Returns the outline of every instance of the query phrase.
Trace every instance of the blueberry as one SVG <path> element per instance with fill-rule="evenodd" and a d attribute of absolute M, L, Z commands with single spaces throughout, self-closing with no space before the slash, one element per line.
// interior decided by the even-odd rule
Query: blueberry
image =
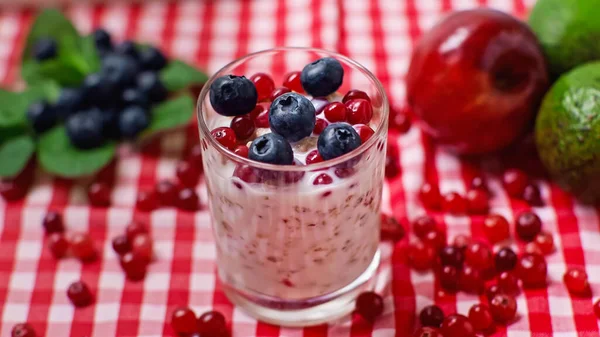
<path fill-rule="evenodd" d="M 139 52 L 134 42 L 129 40 L 123 42 L 116 46 L 115 51 L 116 53 L 120 55 L 132 57 L 135 61 L 139 59 Z"/>
<path fill-rule="evenodd" d="M 342 66 L 339 61 L 330 57 L 322 58 L 307 65 L 302 69 L 300 80 L 305 91 L 314 97 L 327 96 L 335 92 L 341 85 L 343 81 L 344 71 Z"/>
<path fill-rule="evenodd" d="M 287 93 L 280 96 L 274 100 L 270 107 L 269 114 L 269 123 L 272 131 L 282 136 L 292 143 L 311 135 L 315 125 L 316 117 L 316 112 L 312 102 L 302 95 L 295 93 Z"/>
<path fill-rule="evenodd" d="M 286 139 L 279 135 L 272 133 L 267 133 L 255 139 L 251 144 L 249 150 L 249 159 L 261 162 L 280 165 L 291 165 L 294 160 L 293 151 L 291 146 Z"/>
<path fill-rule="evenodd" d="M 66 122 L 66 133 L 74 146 L 81 149 L 88 149 L 98 147 L 104 143 L 105 139 L 103 132 L 103 122 L 102 111 L 96 108 L 92 108 L 92 109 L 81 111 L 69 117 Z"/>
<path fill-rule="evenodd" d="M 133 105 L 137 105 L 145 108 L 149 107 L 150 104 L 148 96 L 138 88 L 127 88 L 122 92 L 121 101 L 125 107 Z"/>
<path fill-rule="evenodd" d="M 119 117 L 120 115 L 118 110 L 110 108 L 112 109 L 107 109 L 102 111 L 102 120 L 103 132 L 105 137 L 111 139 L 120 139 L 119 122 Z"/>
<path fill-rule="evenodd" d="M 101 50 L 108 51 L 112 50 L 113 47 L 111 35 L 105 30 L 100 28 L 98 29 L 97 29 L 92 33 L 95 44 L 97 48 L 97 49 Z"/>
<path fill-rule="evenodd" d="M 33 57 L 38 61 L 42 61 L 54 58 L 57 54 L 57 44 L 55 40 L 51 38 L 42 38 L 37 41 L 33 46 Z"/>
<path fill-rule="evenodd" d="M 317 143 L 317 148 L 319 153 L 324 160 L 329 160 L 343 155 L 352 151 L 361 145 L 361 140 L 359 135 L 350 124 L 338 122 L 330 124 L 325 128 L 319 136 Z"/>
<path fill-rule="evenodd" d="M 120 88 L 124 88 L 135 83 L 139 70 L 139 65 L 134 59 L 128 56 L 125 56 L 112 53 L 113 54 L 108 55 L 103 59 L 101 71 L 112 84 Z"/>
<path fill-rule="evenodd" d="M 158 71 L 164 68 L 167 64 L 167 60 L 163 53 L 159 49 L 152 47 L 148 47 L 143 50 L 140 54 L 140 62 L 143 69 L 147 70 L 151 70 Z"/>
<path fill-rule="evenodd" d="M 137 87 L 141 92 L 147 96 L 150 101 L 154 103 L 163 101 L 167 96 L 168 93 L 166 89 L 163 85 L 157 73 L 149 71 L 147 71 L 140 74 L 137 78 Z"/>
<path fill-rule="evenodd" d="M 50 105 L 46 102 L 35 102 L 29 106 L 26 114 L 29 121 L 33 129 L 37 133 L 41 133 L 51 128 L 56 124 L 57 120 L 57 114 L 55 109 Z"/>
<path fill-rule="evenodd" d="M 150 122 L 147 111 L 143 108 L 138 106 L 132 106 L 124 109 L 120 114 L 118 123 L 119 125 L 119 131 L 122 137 L 127 139 L 131 139 L 135 138 L 138 134 L 149 126 Z"/>
<path fill-rule="evenodd" d="M 65 88 L 61 90 L 58 99 L 55 104 L 55 109 L 57 113 L 60 118 L 64 119 L 84 107 L 84 102 L 85 98 L 84 91 L 80 88 Z"/>
<path fill-rule="evenodd" d="M 86 102 L 91 105 L 100 106 L 108 106 L 113 102 L 115 98 L 114 96 L 118 89 L 108 78 L 104 73 L 94 73 L 87 76 L 84 80 L 82 88 L 84 93 Z"/>
<path fill-rule="evenodd" d="M 253 110 L 256 105 L 258 98 L 258 94 L 255 86 L 252 81 L 243 76 L 227 75 L 218 78 L 210 85 L 210 101 L 212 106 L 217 113 L 226 116 L 237 116 L 249 113 Z"/>

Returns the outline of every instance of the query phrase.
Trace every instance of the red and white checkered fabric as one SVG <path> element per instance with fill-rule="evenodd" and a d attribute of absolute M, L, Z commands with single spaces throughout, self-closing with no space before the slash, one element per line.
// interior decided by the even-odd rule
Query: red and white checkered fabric
<path fill-rule="evenodd" d="M 435 283 L 432 273 L 418 274 L 406 266 L 403 250 L 382 243 L 383 260 L 378 280 L 378 290 L 384 295 L 386 308 L 383 316 L 372 327 L 349 317 L 340 324 L 302 329 L 281 328 L 258 322 L 230 304 L 221 290 L 215 275 L 214 247 L 207 210 L 194 214 L 168 209 L 147 214 L 136 211 L 133 206 L 137 189 L 151 188 L 158 180 L 174 176 L 174 164 L 185 148 L 195 141 L 192 133 L 168 136 L 142 154 L 125 156 L 118 162 L 118 178 L 112 194 L 114 206 L 108 209 L 91 208 L 85 204 L 84 184 L 57 180 L 38 172 L 36 186 L 24 201 L 14 204 L 0 204 L 0 337 L 9 336 L 13 324 L 25 321 L 31 323 L 40 336 L 75 336 L 173 336 L 169 323 L 170 312 L 178 305 L 189 305 L 199 313 L 213 308 L 224 313 L 231 323 L 233 336 L 412 336 L 418 309 L 435 302 L 447 312 L 467 313 L 470 306 L 484 298 L 466 294 L 448 295 Z M 185 0 L 177 3 L 155 2 L 142 5 L 72 6 L 64 9 L 82 31 L 88 31 L 97 26 L 105 26 L 118 38 L 135 38 L 156 43 L 172 54 L 213 72 L 231 60 L 251 52 L 277 46 L 313 46 L 341 52 L 360 62 L 376 74 L 387 89 L 392 103 L 401 104 L 404 98 L 404 79 L 412 45 L 421 33 L 437 21 L 445 11 L 490 5 L 523 18 L 533 1 L 513 0 L 373 0 L 207 1 Z M 595 295 L 600 295 L 600 245 L 599 222 L 597 209 L 581 206 L 554 185 L 539 181 L 546 206 L 534 209 L 542 219 L 546 230 L 553 232 L 558 251 L 547 258 L 551 282 L 548 289 L 527 291 L 518 297 L 518 320 L 507 328 L 499 327 L 494 336 L 600 336 L 598 322 L 592 312 L 592 299 L 571 297 L 560 280 L 567 266 L 585 266 Z M 491 201 L 492 210 L 513 219 L 515 213 L 528 207 L 522 202 L 508 199 L 496 176 L 486 173 L 500 169 L 506 161 L 501 158 L 489 158 L 466 162 L 436 149 L 416 127 L 404 136 L 391 136 L 400 148 L 400 175 L 388 183 L 384 192 L 384 210 L 401 219 L 411 219 L 424 212 L 414 196 L 423 179 L 438 181 L 442 191 L 464 191 L 467 182 L 476 174 L 485 174 L 494 196 Z M 111 238 L 117 235 L 132 218 L 147 221 L 152 228 L 158 261 L 151 265 L 146 281 L 139 283 L 126 281 L 110 245 Z M 89 231 L 102 252 L 100 261 L 85 266 L 74 260 L 55 261 L 45 247 L 40 220 L 48 208 L 62 211 L 70 230 Z M 31 10 L 0 10 L 0 80 L 10 84 L 18 75 L 19 51 L 28 27 L 35 13 Z M 96 295 L 96 305 L 83 309 L 74 309 L 66 297 L 66 289 L 71 282 L 82 278 Z M 481 217 L 453 217 L 436 214 L 446 224 L 450 237 L 460 232 L 481 235 Z"/>

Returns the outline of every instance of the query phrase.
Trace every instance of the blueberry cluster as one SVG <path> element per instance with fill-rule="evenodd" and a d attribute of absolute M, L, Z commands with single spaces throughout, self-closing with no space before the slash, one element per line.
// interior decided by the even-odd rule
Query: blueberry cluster
<path fill-rule="evenodd" d="M 27 115 L 33 130 L 37 133 L 41 133 L 51 128 L 59 122 L 64 121 L 67 134 L 73 145 L 78 148 L 87 149 L 100 146 L 110 139 L 133 139 L 151 123 L 151 105 L 164 101 L 168 93 L 161 81 L 158 72 L 167 65 L 167 60 L 160 50 L 153 47 L 139 46 L 130 40 L 114 45 L 108 32 L 99 28 L 92 34 L 101 60 L 101 68 L 98 72 L 90 74 L 85 78 L 81 86 L 63 88 L 57 101 L 53 104 L 46 102 L 35 102 L 28 108 Z M 56 41 L 49 39 L 39 39 L 33 47 L 33 56 L 39 63 L 53 59 L 60 53 Z"/>

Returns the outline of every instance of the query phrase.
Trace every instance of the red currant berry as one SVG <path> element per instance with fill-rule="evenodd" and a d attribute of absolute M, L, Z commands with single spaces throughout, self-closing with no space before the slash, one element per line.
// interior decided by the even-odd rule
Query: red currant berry
<path fill-rule="evenodd" d="M 412 224 L 412 228 L 415 235 L 420 238 L 424 238 L 426 234 L 432 231 L 438 231 L 438 225 L 434 218 L 427 215 L 423 215 L 414 220 Z"/>
<path fill-rule="evenodd" d="M 503 216 L 496 214 L 489 214 L 484 220 L 483 227 L 483 231 L 488 240 L 494 244 L 506 240 L 510 235 L 509 223 Z"/>
<path fill-rule="evenodd" d="M 450 192 L 442 196 L 442 209 L 446 212 L 453 214 L 462 214 L 466 213 L 468 205 L 465 199 L 459 194 L 455 192 Z"/>
<path fill-rule="evenodd" d="M 303 93 L 304 91 L 300 80 L 301 72 L 299 71 L 295 71 L 287 74 L 283 82 L 283 86 L 292 90 L 299 93 Z"/>
<path fill-rule="evenodd" d="M 361 139 L 362 144 L 366 143 L 366 142 L 370 137 L 374 135 L 374 132 L 372 128 L 367 125 L 361 124 L 357 124 L 353 126 L 359 135 Z"/>
<path fill-rule="evenodd" d="M 254 121 L 256 128 L 269 128 L 270 124 L 269 123 L 269 112 L 270 111 L 267 110 L 263 111 L 257 115 Z"/>
<path fill-rule="evenodd" d="M 497 282 L 498 287 L 502 293 L 514 296 L 518 295 L 520 291 L 519 282 L 517 277 L 511 272 L 507 271 L 503 271 L 498 275 Z"/>
<path fill-rule="evenodd" d="M 379 316 L 382 314 L 384 308 L 383 299 L 379 294 L 372 292 L 363 292 L 357 297 L 356 302 L 356 312 L 367 321 L 372 322 Z"/>
<path fill-rule="evenodd" d="M 15 180 L 0 180 L 0 195 L 7 201 L 15 201 L 23 199 L 27 193 L 28 187 L 22 184 Z"/>
<path fill-rule="evenodd" d="M 318 154 L 318 150 L 314 150 L 310 152 L 309 152 L 306 158 L 306 165 L 322 162 L 323 160 L 319 153 Z"/>
<path fill-rule="evenodd" d="M 598 300 L 594 303 L 594 312 L 597 318 L 600 319 L 600 299 Z"/>
<path fill-rule="evenodd" d="M 144 234 L 148 234 L 148 229 L 146 225 L 140 222 L 134 221 L 127 226 L 125 230 L 125 234 L 129 242 L 132 242 L 135 238 L 136 236 Z"/>
<path fill-rule="evenodd" d="M 408 248 L 408 259 L 409 263 L 414 269 L 423 271 L 431 268 L 435 259 L 435 251 L 433 247 L 426 245 L 421 242 L 415 242 L 410 244 Z"/>
<path fill-rule="evenodd" d="M 441 265 L 444 266 L 449 265 L 459 269 L 462 268 L 464 261 L 464 257 L 463 250 L 457 247 L 453 246 L 446 246 L 441 250 L 439 254 Z"/>
<path fill-rule="evenodd" d="M 131 245 L 126 235 L 120 235 L 113 238 L 112 243 L 113 250 L 119 255 L 123 255 L 131 250 Z"/>
<path fill-rule="evenodd" d="M 539 188 L 535 185 L 530 184 L 525 187 L 523 194 L 523 198 L 529 205 L 534 206 L 543 206 L 543 204 Z"/>
<path fill-rule="evenodd" d="M 459 279 L 458 281 L 460 289 L 466 292 L 471 293 L 478 294 L 483 290 L 484 284 L 481 274 L 478 270 L 468 265 L 464 265 L 462 269 L 459 274 Z"/>
<path fill-rule="evenodd" d="M 570 268 L 564 273 L 563 280 L 566 286 L 570 293 L 575 294 L 586 294 L 589 290 L 588 276 L 584 269 L 580 268 Z"/>
<path fill-rule="evenodd" d="M 186 161 L 181 161 L 177 164 L 176 171 L 176 175 L 180 184 L 187 187 L 195 187 L 198 183 L 201 172 L 193 165 Z"/>
<path fill-rule="evenodd" d="M 472 189 L 467 192 L 466 197 L 468 208 L 470 214 L 484 214 L 488 212 L 488 197 L 487 192 L 479 189 Z"/>
<path fill-rule="evenodd" d="M 237 141 L 235 133 L 231 128 L 227 127 L 219 127 L 211 130 L 211 135 L 222 145 L 227 149 L 232 150 L 235 148 Z"/>
<path fill-rule="evenodd" d="M 381 240 L 391 240 L 392 242 L 396 242 L 402 239 L 405 235 L 405 230 L 403 226 L 392 216 L 387 215 L 382 213 L 381 216 L 381 225 L 380 230 L 381 236 Z"/>
<path fill-rule="evenodd" d="M 62 233 L 52 233 L 49 237 L 48 242 L 48 246 L 52 254 L 56 259 L 60 259 L 66 256 L 69 248 L 69 244 L 68 242 Z"/>
<path fill-rule="evenodd" d="M 439 209 L 441 205 L 441 197 L 440 192 L 437 186 L 426 182 L 421 187 L 419 191 L 419 198 L 424 207 L 428 209 Z"/>
<path fill-rule="evenodd" d="M 462 250 L 463 251 L 471 244 L 472 240 L 469 236 L 462 234 L 458 234 L 460 235 L 455 236 L 452 245 Z"/>
<path fill-rule="evenodd" d="M 266 110 L 268 110 L 268 106 L 266 107 L 262 104 L 257 104 L 253 110 L 248 114 L 251 119 L 254 120 L 255 120 L 258 115 L 262 112 Z"/>
<path fill-rule="evenodd" d="M 475 242 L 468 246 L 465 252 L 465 262 L 477 270 L 482 271 L 489 269 L 493 267 L 493 262 L 492 253 L 489 247 L 479 242 Z"/>
<path fill-rule="evenodd" d="M 517 267 L 517 274 L 520 278 L 525 288 L 537 288 L 542 287 L 546 285 L 547 271 L 547 265 L 545 260 L 542 256 L 535 254 L 525 254 L 519 259 Z"/>
<path fill-rule="evenodd" d="M 111 197 L 111 190 L 108 184 L 101 182 L 94 182 L 89 186 L 87 191 L 89 203 L 93 206 L 102 207 L 106 207 L 110 205 Z"/>
<path fill-rule="evenodd" d="M 204 313 L 198 318 L 197 323 L 197 329 L 201 336 L 206 337 L 227 337 L 229 334 L 227 330 L 227 326 L 225 318 L 220 312 L 216 311 L 210 311 Z"/>
<path fill-rule="evenodd" d="M 508 247 L 504 247 L 497 252 L 494 259 L 495 267 L 498 272 L 507 271 L 513 270 L 516 267 L 518 259 L 516 253 L 512 249 Z"/>
<path fill-rule="evenodd" d="M 492 299 L 498 294 L 504 293 L 503 292 L 497 284 L 493 284 L 493 285 L 488 286 L 485 291 L 486 297 L 488 301 L 488 303 Z"/>
<path fill-rule="evenodd" d="M 273 79 L 268 75 L 264 73 L 256 73 L 249 78 L 254 84 L 256 88 L 258 95 L 258 100 L 261 101 L 268 99 L 273 90 L 274 90 L 275 86 Z"/>
<path fill-rule="evenodd" d="M 523 240 L 528 242 L 534 240 L 536 236 L 540 233 L 542 225 L 540 218 L 535 214 L 529 211 L 521 213 L 516 220 L 515 230 L 518 236 Z"/>
<path fill-rule="evenodd" d="M 90 290 L 86 284 L 81 281 L 76 281 L 69 286 L 67 291 L 67 295 L 69 299 L 75 307 L 85 307 L 89 305 L 93 302 L 93 297 Z"/>
<path fill-rule="evenodd" d="M 131 250 L 134 254 L 143 259 L 148 263 L 152 260 L 153 256 L 153 242 L 149 235 L 145 234 L 140 234 L 135 237 L 131 243 Z"/>
<path fill-rule="evenodd" d="M 120 264 L 125 273 L 128 280 L 135 281 L 139 281 L 144 279 L 146 274 L 147 268 L 147 261 L 142 257 L 137 255 L 132 252 L 128 252 L 120 257 Z"/>
<path fill-rule="evenodd" d="M 57 212 L 53 211 L 48 211 L 44 217 L 42 224 L 46 234 L 56 233 L 60 233 L 64 232 L 64 226 L 61 214 Z"/>
<path fill-rule="evenodd" d="M 323 173 L 321 174 L 319 174 L 315 179 L 314 178 L 313 185 L 327 185 L 333 183 L 333 179 L 327 174 Z"/>
<path fill-rule="evenodd" d="M 352 176 L 355 172 L 354 168 L 337 168 L 334 170 L 334 174 L 339 178 L 346 178 Z"/>
<path fill-rule="evenodd" d="M 155 193 L 161 206 L 163 207 L 172 206 L 177 196 L 177 191 L 178 189 L 176 185 L 169 181 L 165 180 L 158 183 L 155 187 Z"/>
<path fill-rule="evenodd" d="M 528 254 L 533 254 L 544 255 L 538 245 L 534 242 L 530 242 L 526 244 L 524 248 L 524 252 Z"/>
<path fill-rule="evenodd" d="M 468 315 L 469 320 L 473 327 L 476 331 L 485 332 L 492 328 L 494 322 L 490 310 L 487 306 L 480 304 L 474 304 L 470 309 Z"/>
<path fill-rule="evenodd" d="M 542 253 L 542 254 L 547 255 L 553 252 L 555 248 L 552 234 L 551 234 L 547 232 L 540 232 L 535 238 L 533 242 L 535 242 L 540 249 Z"/>
<path fill-rule="evenodd" d="M 413 337 L 442 337 L 437 329 L 429 327 L 422 327 L 415 331 Z"/>
<path fill-rule="evenodd" d="M 238 178 L 248 183 L 259 183 L 263 181 L 263 177 L 259 171 L 250 166 L 244 165 L 238 165 L 233 172 L 233 176 Z M 239 184 L 237 182 L 233 184 L 236 186 L 235 184 Z M 238 188 L 242 189 L 241 185 Z"/>
<path fill-rule="evenodd" d="M 199 168 L 203 166 L 202 153 L 202 148 L 201 144 L 195 144 L 190 150 L 187 156 L 187 161 L 191 162 L 192 163 Z"/>
<path fill-rule="evenodd" d="M 430 305 L 425 307 L 420 311 L 419 318 L 422 326 L 427 327 L 432 327 L 439 328 L 444 320 L 444 313 L 441 308 L 435 305 Z"/>
<path fill-rule="evenodd" d="M 434 230 L 429 232 L 422 238 L 422 242 L 427 245 L 433 247 L 436 252 L 442 249 L 446 244 L 446 237 L 444 232 Z"/>
<path fill-rule="evenodd" d="M 446 317 L 443 322 L 440 331 L 443 337 L 475 337 L 474 327 L 472 325 L 469 321 L 468 318 L 463 315 L 457 314 L 453 314 Z"/>
<path fill-rule="evenodd" d="M 411 117 L 404 113 L 400 112 L 392 113 L 391 111 L 389 117 L 389 126 L 390 130 L 395 130 L 403 134 L 409 131 L 412 125 Z"/>
<path fill-rule="evenodd" d="M 439 273 L 439 278 L 440 284 L 445 290 L 453 292 L 458 289 L 458 277 L 459 273 L 457 268 L 453 266 L 447 265 L 442 267 Z"/>
<path fill-rule="evenodd" d="M 325 120 L 317 117 L 313 131 L 313 134 L 318 135 L 320 135 L 324 129 L 328 126 L 329 123 Z"/>
<path fill-rule="evenodd" d="M 507 191 L 508 195 L 514 198 L 521 198 L 527 185 L 529 181 L 527 175 L 523 171 L 516 169 L 510 169 L 505 171 L 502 178 L 504 187 Z"/>
<path fill-rule="evenodd" d="M 255 131 L 255 127 L 254 122 L 248 115 L 244 115 L 240 116 L 236 116 L 231 120 L 230 127 L 234 132 L 237 140 L 241 141 L 245 140 L 249 138 L 253 135 Z"/>
<path fill-rule="evenodd" d="M 342 102 L 345 103 L 351 100 L 356 99 L 364 99 L 370 102 L 372 102 L 371 101 L 370 97 L 363 91 L 354 89 L 347 92 L 342 99 Z"/>
<path fill-rule="evenodd" d="M 94 261 L 97 257 L 97 252 L 93 242 L 89 235 L 85 233 L 74 233 L 70 239 L 70 243 L 72 254 L 82 262 L 89 262 Z"/>
<path fill-rule="evenodd" d="M 246 158 L 248 158 L 249 152 L 249 150 L 247 146 L 245 145 L 239 145 L 234 149 L 234 153 L 239 156 Z"/>
<path fill-rule="evenodd" d="M 11 337 L 35 337 L 37 336 L 35 330 L 27 323 L 19 323 L 14 326 L 11 331 Z"/>
<path fill-rule="evenodd" d="M 197 331 L 197 325 L 195 313 L 189 308 L 179 307 L 174 310 L 171 316 L 171 327 L 177 334 L 182 335 L 188 335 L 193 333 Z"/>
<path fill-rule="evenodd" d="M 494 296 L 490 302 L 490 311 L 495 321 L 502 324 L 506 324 L 514 319 L 516 314 L 517 306 L 515 299 L 512 296 L 504 294 L 499 294 Z"/>
<path fill-rule="evenodd" d="M 373 115 L 373 111 L 371 103 L 367 100 L 363 99 L 355 99 L 345 103 L 347 110 L 347 119 L 350 124 L 367 124 L 371 119 Z"/>
<path fill-rule="evenodd" d="M 190 211 L 194 211 L 198 210 L 199 206 L 199 198 L 195 190 L 190 188 L 185 188 L 180 190 L 178 194 L 178 198 L 176 204 L 179 209 Z"/>
<path fill-rule="evenodd" d="M 343 103 L 337 102 L 332 102 L 323 109 L 324 114 L 326 118 L 329 122 L 339 122 L 346 121 L 348 111 L 347 107 Z"/>
<path fill-rule="evenodd" d="M 143 190 L 138 192 L 136 203 L 136 207 L 140 210 L 145 211 L 152 211 L 157 208 L 159 204 L 157 196 L 153 190 L 149 190 L 145 191 Z"/>
<path fill-rule="evenodd" d="M 487 188 L 486 183 L 483 177 L 479 176 L 475 176 L 471 181 L 470 186 L 469 184 L 470 189 L 477 189 L 485 191 L 487 191 Z"/>
<path fill-rule="evenodd" d="M 292 92 L 291 91 L 289 88 L 285 87 L 279 87 L 275 89 L 274 89 L 271 94 L 270 96 L 270 100 L 273 101 L 280 96 L 286 93 Z M 268 113 L 268 110 L 267 111 Z"/>

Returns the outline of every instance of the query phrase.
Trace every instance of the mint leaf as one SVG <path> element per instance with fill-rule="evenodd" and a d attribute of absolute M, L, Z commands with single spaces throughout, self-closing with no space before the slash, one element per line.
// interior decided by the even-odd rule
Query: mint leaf
<path fill-rule="evenodd" d="M 193 85 L 203 84 L 208 80 L 208 76 L 194 67 L 179 60 L 173 60 L 159 73 L 163 84 L 169 91 L 178 91 L 187 88 Z"/>
<path fill-rule="evenodd" d="M 194 113 L 194 100 L 188 95 L 182 95 L 169 100 L 157 106 L 152 109 L 152 119 L 150 125 L 141 135 L 140 139 L 144 139 L 157 133 L 185 125 L 190 121 Z"/>
<path fill-rule="evenodd" d="M 58 126 L 41 135 L 38 142 L 38 155 L 39 161 L 43 168 L 47 171 L 58 176 L 69 178 L 73 178 L 92 175 L 100 170 L 110 162 L 114 158 L 116 151 L 116 145 L 113 143 L 108 143 L 101 147 L 93 149 L 85 150 L 75 148 L 71 143 L 68 137 L 64 126 Z"/>
<path fill-rule="evenodd" d="M 11 92 L 0 89 L 0 119 L 0 128 L 24 127 L 27 125 L 26 112 L 30 104 L 36 101 L 43 99 L 53 101 L 59 96 L 60 88 L 56 83 L 46 81 L 31 86 L 22 92 Z"/>
<path fill-rule="evenodd" d="M 33 139 L 27 134 L 9 139 L 0 144 L 0 177 L 13 177 L 19 173 L 26 165 L 33 154 L 35 149 L 35 145 Z"/>

